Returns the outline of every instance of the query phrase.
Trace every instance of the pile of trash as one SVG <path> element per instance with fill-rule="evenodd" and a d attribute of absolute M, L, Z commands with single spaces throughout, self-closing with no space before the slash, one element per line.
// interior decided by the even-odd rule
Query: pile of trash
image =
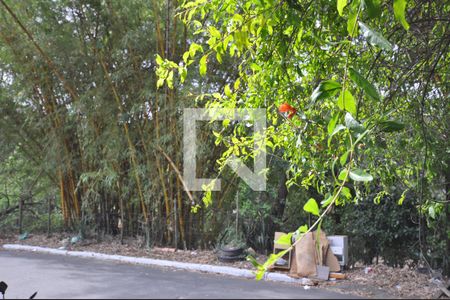
<path fill-rule="evenodd" d="M 316 280 L 345 279 L 345 274 L 341 274 L 342 266 L 340 262 L 333 251 L 345 252 L 337 247 L 332 247 L 324 231 L 319 232 L 310 232 L 303 235 L 298 242 L 293 237 L 294 248 L 277 261 L 272 268 L 274 270 L 283 270 L 288 271 L 288 276 L 295 278 L 311 278 Z M 289 248 L 289 245 L 277 243 L 285 234 L 280 232 L 276 232 L 274 242 L 274 253 L 278 253 Z"/>

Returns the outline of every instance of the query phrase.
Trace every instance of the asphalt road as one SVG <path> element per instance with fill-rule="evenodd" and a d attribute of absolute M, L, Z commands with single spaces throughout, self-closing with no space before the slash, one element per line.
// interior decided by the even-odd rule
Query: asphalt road
<path fill-rule="evenodd" d="M 50 298 L 169 298 L 173 299 L 202 298 L 299 298 L 305 299 L 334 298 L 346 299 L 348 296 L 313 288 L 306 291 L 303 287 L 277 283 L 263 282 L 191 272 L 99 261 L 94 259 L 89 259 L 23 252 L 0 251 L 0 281 L 5 281 L 9 286 L 6 295 L 7 299 L 27 298 L 38 290 L 37 299 Z"/>

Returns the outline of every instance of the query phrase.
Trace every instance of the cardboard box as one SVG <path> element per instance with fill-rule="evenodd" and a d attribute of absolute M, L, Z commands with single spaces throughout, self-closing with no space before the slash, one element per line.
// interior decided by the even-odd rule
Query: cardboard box
<path fill-rule="evenodd" d="M 284 244 L 277 244 L 276 241 L 280 239 L 286 233 L 280 232 L 275 232 L 274 244 L 274 248 L 273 253 L 276 254 L 289 248 L 289 246 Z M 291 251 L 287 252 L 282 258 L 288 263 L 285 265 L 278 265 L 275 263 L 273 267 L 275 269 L 289 270 L 291 267 L 291 260 L 292 256 Z"/>

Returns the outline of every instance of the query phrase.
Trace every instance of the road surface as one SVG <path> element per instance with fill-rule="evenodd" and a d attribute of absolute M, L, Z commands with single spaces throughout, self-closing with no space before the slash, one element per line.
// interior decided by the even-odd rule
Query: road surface
<path fill-rule="evenodd" d="M 277 283 L 264 282 L 184 271 L 171 270 L 154 267 L 139 266 L 81 258 L 49 255 L 25 252 L 0 251 L 0 281 L 5 281 L 9 286 L 6 295 L 6 299 L 27 298 L 38 290 L 37 299 L 48 298 L 167 298 L 175 299 L 202 298 L 299 298 L 307 299 L 332 298 L 345 299 L 349 296 L 313 288 L 307 291 L 303 287 Z"/>

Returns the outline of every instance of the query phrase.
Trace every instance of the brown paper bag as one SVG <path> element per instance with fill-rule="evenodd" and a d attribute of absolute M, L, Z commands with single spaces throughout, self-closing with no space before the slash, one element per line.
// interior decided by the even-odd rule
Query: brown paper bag
<path fill-rule="evenodd" d="M 332 252 L 330 248 L 330 245 L 325 233 L 321 231 L 318 237 L 316 232 L 307 233 L 302 239 L 294 248 L 292 252 L 292 261 L 289 276 L 296 278 L 307 277 L 313 277 L 317 275 L 317 265 L 329 266 L 331 272 L 340 272 L 340 265 L 336 257 Z M 320 244 L 320 253 L 318 253 L 317 244 L 317 237 L 319 240 Z"/>
<path fill-rule="evenodd" d="M 293 254 L 292 263 L 290 273 L 293 277 L 307 277 L 316 275 L 316 267 L 317 263 L 316 258 L 315 244 L 313 236 L 313 233 L 307 233 L 302 239 L 295 247 Z"/>

